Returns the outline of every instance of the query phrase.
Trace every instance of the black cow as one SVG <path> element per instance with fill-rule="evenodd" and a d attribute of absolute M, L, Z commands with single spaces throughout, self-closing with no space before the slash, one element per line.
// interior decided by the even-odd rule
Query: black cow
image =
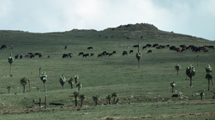
<path fill-rule="evenodd" d="M 89 54 L 83 54 L 83 57 L 85 57 L 89 56 Z"/>
<path fill-rule="evenodd" d="M 139 47 L 139 45 L 133 45 L 133 47 Z"/>
<path fill-rule="evenodd" d="M 152 53 L 152 50 L 148 50 L 147 54 L 148 53 Z"/>
<path fill-rule="evenodd" d="M 92 49 L 93 51 L 93 47 L 89 47 L 86 49 Z"/>
<path fill-rule="evenodd" d="M 123 51 L 122 55 L 125 56 L 123 55 L 128 55 L 127 51 Z"/>
<path fill-rule="evenodd" d="M 173 50 L 177 47 L 174 46 L 169 47 L 170 50 Z"/>
<path fill-rule="evenodd" d="M 40 58 L 44 55 L 41 54 L 39 54 L 39 58 Z"/>
<path fill-rule="evenodd" d="M 102 55 L 106 55 L 106 53 L 108 52 L 104 51 L 103 50 Z"/>
<path fill-rule="evenodd" d="M 0 49 L 6 49 L 7 48 L 6 45 L 2 45 Z"/>
<path fill-rule="evenodd" d="M 42 54 L 40 53 L 36 53 L 33 55 L 38 55 L 38 56 Z"/>
<path fill-rule="evenodd" d="M 105 54 L 106 56 L 110 54 L 108 53 Z"/>
<path fill-rule="evenodd" d="M 154 43 L 152 47 L 157 47 L 158 46 L 157 42 L 155 45 Z"/>
<path fill-rule="evenodd" d="M 19 55 L 17 55 L 16 54 L 15 59 L 18 59 Z"/>
<path fill-rule="evenodd" d="M 142 48 L 143 49 L 141 50 L 146 49 L 147 46 L 143 46 Z"/>
<path fill-rule="evenodd" d="M 146 44 L 147 47 L 151 47 L 151 44 Z"/>
<path fill-rule="evenodd" d="M 116 51 L 111 52 L 114 54 L 116 54 Z"/>
<path fill-rule="evenodd" d="M 20 59 L 22 59 L 23 55 L 20 55 Z"/>
<path fill-rule="evenodd" d="M 81 52 L 77 55 L 79 56 L 84 54 L 84 52 Z"/>
<path fill-rule="evenodd" d="M 62 58 L 64 58 L 68 57 L 68 54 L 64 54 L 63 53 Z"/>
<path fill-rule="evenodd" d="M 210 45 L 212 46 L 208 46 L 208 48 L 214 49 L 214 46 Z"/>
<path fill-rule="evenodd" d="M 185 47 L 187 46 L 185 45 L 180 45 L 180 47 L 184 48 Z"/>
<path fill-rule="evenodd" d="M 65 46 L 64 49 L 67 49 L 67 46 Z"/>
<path fill-rule="evenodd" d="M 94 56 L 94 53 L 91 53 L 90 56 Z"/>
<path fill-rule="evenodd" d="M 134 50 L 131 50 L 130 49 L 129 54 L 134 52 L 132 51 Z"/>

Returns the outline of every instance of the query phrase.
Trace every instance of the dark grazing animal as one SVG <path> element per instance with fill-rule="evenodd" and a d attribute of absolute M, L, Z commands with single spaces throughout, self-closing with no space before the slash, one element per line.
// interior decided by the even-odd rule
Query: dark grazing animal
<path fill-rule="evenodd" d="M 146 49 L 147 46 L 143 46 L 142 48 L 143 49 L 141 50 Z"/>
<path fill-rule="evenodd" d="M 19 55 L 17 55 L 16 54 L 15 59 L 18 59 Z"/>
<path fill-rule="evenodd" d="M 67 55 L 71 58 L 73 55 L 74 54 L 70 53 Z"/>
<path fill-rule="evenodd" d="M 83 52 L 79 52 L 78 56 L 83 55 L 85 53 Z"/>
<path fill-rule="evenodd" d="M 139 47 L 139 45 L 133 45 L 133 47 Z"/>
<path fill-rule="evenodd" d="M 102 57 L 102 54 L 98 54 L 97 58 L 98 57 Z"/>
<path fill-rule="evenodd" d="M 151 47 L 151 44 L 146 44 L 147 47 Z"/>
<path fill-rule="evenodd" d="M 134 50 L 131 50 L 130 49 L 129 54 L 134 52 L 132 51 Z"/>
<path fill-rule="evenodd" d="M 64 58 L 68 57 L 68 54 L 64 54 L 63 53 L 62 58 Z"/>
<path fill-rule="evenodd" d="M 0 49 L 6 49 L 7 48 L 6 45 L 2 45 Z"/>
<path fill-rule="evenodd" d="M 113 56 L 113 53 L 110 53 L 109 56 Z"/>
<path fill-rule="evenodd" d="M 159 45 L 157 44 L 153 44 L 152 48 L 153 47 L 157 47 Z"/>
<path fill-rule="evenodd" d="M 90 56 L 94 56 L 94 53 L 91 53 Z"/>
<path fill-rule="evenodd" d="M 148 53 L 152 53 L 152 50 L 148 50 L 147 54 Z"/>
<path fill-rule="evenodd" d="M 122 55 L 125 56 L 123 55 L 128 55 L 127 51 L 123 51 Z"/>
<path fill-rule="evenodd" d="M 20 55 L 20 59 L 22 59 L 23 55 Z"/>
<path fill-rule="evenodd" d="M 116 51 L 111 52 L 114 54 L 116 54 Z"/>
<path fill-rule="evenodd" d="M 85 57 L 89 56 L 89 54 L 83 54 L 83 57 Z"/>
<path fill-rule="evenodd" d="M 92 49 L 93 51 L 93 47 L 89 47 L 86 49 Z"/>

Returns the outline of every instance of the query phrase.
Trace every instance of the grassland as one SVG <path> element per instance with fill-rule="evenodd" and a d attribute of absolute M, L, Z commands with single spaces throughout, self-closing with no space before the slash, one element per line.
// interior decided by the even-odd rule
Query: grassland
<path fill-rule="evenodd" d="M 208 63 L 214 68 L 215 50 L 209 49 L 209 53 L 199 52 L 197 53 L 190 50 L 182 53 L 171 51 L 167 48 L 158 50 L 154 48 L 148 48 L 145 50 L 141 50 L 142 56 L 140 63 L 142 68 L 138 68 L 138 63 L 136 58 L 137 48 L 131 47 L 139 42 L 141 46 L 148 44 L 171 45 L 178 46 L 182 44 L 199 46 L 208 45 L 215 45 L 214 41 L 209 41 L 204 39 L 191 36 L 172 33 L 158 30 L 153 25 L 145 25 L 123 26 L 116 28 L 110 28 L 103 31 L 87 30 L 74 30 L 60 33 L 31 33 L 19 31 L 0 31 L 0 45 L 4 44 L 9 47 L 0 51 L 0 82 L 0 113 L 1 111 L 0 119 L 5 120 L 22 119 L 48 119 L 52 120 L 56 119 L 105 119 L 109 118 L 118 119 L 136 119 L 177 120 L 186 119 L 190 120 L 203 119 L 215 119 L 214 99 L 212 99 L 215 91 L 214 86 L 211 86 L 211 90 L 207 92 L 207 81 L 205 78 L 205 67 Z M 74 98 L 73 93 L 77 88 L 71 89 L 69 83 L 66 83 L 63 90 L 58 80 L 63 73 L 67 79 L 79 74 L 80 82 L 84 85 L 80 92 L 85 94 L 84 106 L 82 108 L 74 107 Z M 7 59 L 12 51 L 13 56 L 19 54 L 34 53 L 38 52 L 43 54 L 42 58 L 32 58 L 15 59 L 12 65 L 12 77 L 10 77 L 9 65 Z M 49 106 L 46 110 L 43 108 L 33 107 L 32 100 L 42 98 L 43 102 L 45 95 L 47 95 L 47 102 L 63 103 L 65 106 Z M 22 93 L 23 89 L 20 83 L 21 77 L 28 77 L 31 81 L 31 87 L 40 87 L 40 92 L 33 88 L 30 92 Z M 194 65 L 196 69 L 196 74 L 193 78 L 193 87 L 189 87 L 189 78 L 185 75 L 185 70 L 190 64 Z M 106 101 L 105 96 L 115 91 L 120 99 L 118 105 L 105 105 Z M 44 92 L 42 81 L 39 78 L 39 67 L 48 74 L 47 87 L 48 92 Z M 182 97 L 176 98 L 172 98 L 170 82 L 176 81 L 175 94 L 182 92 Z M 114 56 L 98 58 L 96 55 L 104 51 L 110 52 L 114 51 L 118 52 Z M 94 53 L 95 56 L 83 58 L 82 56 L 78 56 L 78 52 L 90 53 Z M 91 96 L 98 95 L 100 98 L 99 105 L 95 106 Z M 204 101 L 200 100 L 200 96 L 195 94 L 201 90 L 205 90 Z M 174 66 L 179 63 L 182 67 L 177 76 Z M 73 58 L 62 58 L 63 53 L 73 53 Z M 133 50 L 135 51 L 127 56 L 122 56 L 122 51 L 128 51 Z M 7 86 L 12 86 L 11 92 L 8 94 Z M 153 51 L 152 54 L 146 54 L 149 49 Z M 199 62 L 197 68 L 197 55 L 199 55 Z M 93 50 L 88 50 L 89 45 L 93 47 Z M 63 49 L 66 44 L 68 49 Z M 10 49 L 11 44 L 14 48 Z M 28 84 L 25 89 L 28 90 Z M 77 104 L 80 105 L 80 99 Z M 46 58 L 49 54 L 50 58 Z"/>

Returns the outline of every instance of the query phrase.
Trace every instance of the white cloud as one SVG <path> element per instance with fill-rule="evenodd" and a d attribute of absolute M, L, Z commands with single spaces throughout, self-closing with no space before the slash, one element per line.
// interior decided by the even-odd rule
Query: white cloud
<path fill-rule="evenodd" d="M 153 24 L 162 30 L 169 31 L 173 31 L 179 33 L 187 34 L 191 35 L 205 38 L 215 40 L 215 35 L 212 33 L 215 26 L 215 0 L 197 0 L 193 1 L 181 0 L 176 0 L 172 1 L 166 0 L 18 0 L 0 0 L 0 17 L 1 21 L 0 25 L 0 29 L 21 30 L 33 32 L 46 32 L 65 31 L 70 30 L 75 28 L 82 29 L 91 29 L 102 30 L 108 27 L 115 27 L 124 24 L 147 23 Z"/>

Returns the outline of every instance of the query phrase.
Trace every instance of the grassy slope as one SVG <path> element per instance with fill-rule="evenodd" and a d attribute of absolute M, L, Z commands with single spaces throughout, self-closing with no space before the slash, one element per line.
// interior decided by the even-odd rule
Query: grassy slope
<path fill-rule="evenodd" d="M 68 119 L 70 114 L 78 119 L 94 118 L 105 119 L 104 117 L 109 116 L 121 117 L 125 119 L 142 119 L 140 118 L 151 115 L 170 115 L 175 114 L 179 120 L 182 115 L 188 119 L 196 119 L 195 115 L 183 115 L 186 113 L 203 113 L 202 118 L 211 118 L 210 114 L 204 116 L 205 112 L 213 112 L 215 109 L 209 106 L 215 102 L 212 99 L 214 87 L 211 87 L 211 91 L 206 93 L 204 98 L 206 102 L 197 101 L 197 103 L 192 103 L 192 101 L 199 100 L 201 96 L 191 96 L 201 90 L 207 90 L 207 80 L 204 78 L 205 74 L 205 65 L 210 64 L 212 67 L 215 66 L 214 60 L 215 54 L 214 50 L 209 50 L 209 53 L 196 53 L 189 51 L 182 53 L 177 53 L 166 48 L 161 50 L 157 50 L 153 48 L 149 48 L 141 51 L 143 55 L 141 61 L 141 69 L 138 69 L 137 61 L 135 57 L 137 49 L 129 46 L 136 45 L 139 39 L 141 45 L 157 43 L 164 45 L 168 44 L 178 46 L 182 44 L 188 45 L 193 44 L 197 46 L 208 45 L 215 45 L 214 42 L 194 37 L 165 32 L 156 30 L 153 26 L 147 26 L 140 29 L 139 26 L 129 27 L 124 26 L 113 29 L 107 29 L 101 32 L 82 30 L 75 30 L 62 33 L 48 33 L 44 34 L 28 33 L 17 31 L 0 31 L 0 45 L 5 44 L 8 46 L 14 44 L 14 49 L 10 49 L 0 50 L 0 64 L 1 68 L 0 77 L 1 82 L 0 87 L 0 102 L 5 104 L 0 104 L 1 112 L 4 113 L 8 111 L 12 113 L 21 112 L 25 111 L 25 107 L 32 107 L 32 99 L 37 99 L 46 95 L 48 96 L 48 102 L 61 102 L 68 106 L 74 105 L 74 98 L 72 94 L 76 89 L 71 90 L 69 84 L 66 83 L 63 91 L 59 82 L 59 78 L 62 73 L 68 78 L 72 77 L 76 74 L 80 76 L 80 82 L 84 85 L 80 92 L 85 94 L 86 98 L 84 102 L 85 106 L 83 110 L 71 112 L 71 107 L 63 109 L 59 109 L 59 107 L 51 107 L 44 113 L 39 113 L 33 112 L 29 114 L 11 115 L 5 115 L 0 118 L 14 119 L 16 117 L 30 119 L 48 118 L 53 119 L 63 118 Z M 12 51 L 13 55 L 20 54 L 25 54 L 29 52 L 40 52 L 44 54 L 43 58 L 33 58 L 35 59 L 26 58 L 15 60 L 12 67 L 13 73 L 13 77 L 9 77 L 9 65 L 6 60 Z M 33 86 L 38 86 L 41 92 L 37 92 L 34 88 L 31 93 L 22 93 L 22 87 L 18 81 L 24 76 L 30 79 Z M 193 86 L 195 87 L 190 88 L 188 78 L 185 74 L 186 67 L 190 64 L 197 65 L 196 55 L 199 55 L 199 65 L 196 69 L 196 75 L 193 79 Z M 120 98 L 120 104 L 116 106 L 115 105 L 107 106 L 100 106 L 105 102 L 104 97 L 113 92 L 117 92 Z M 105 57 L 99 58 L 95 57 L 84 58 L 77 56 L 79 52 L 92 53 L 96 55 L 104 51 L 108 52 L 117 51 L 117 54 L 112 57 Z M 49 92 L 43 92 L 43 85 L 38 76 L 38 70 L 40 66 L 48 75 L 47 88 Z M 171 98 L 171 88 L 169 84 L 173 81 L 177 82 L 175 90 L 183 92 L 183 100 Z M 95 107 L 91 99 L 93 95 L 99 95 L 101 99 L 99 106 Z M 61 59 L 62 53 L 71 53 L 75 54 L 73 58 Z M 177 77 L 174 67 L 177 64 L 183 65 Z M 127 56 L 120 55 L 124 50 L 128 51 L 133 49 L 134 53 Z M 8 95 L 6 87 L 10 85 L 12 88 L 11 93 Z M 93 46 L 95 50 L 87 50 L 87 46 Z M 146 54 L 149 49 L 153 50 L 153 54 Z M 152 118 L 162 119 L 162 116 Z M 68 49 L 63 49 L 66 44 Z M 50 112 L 52 109 L 56 109 L 54 112 Z M 129 105 L 129 101 L 134 104 Z M 47 59 L 48 54 L 51 58 Z M 180 109 L 172 108 L 175 106 Z M 170 99 L 175 102 L 169 102 Z M 165 119 L 172 118 L 169 116 Z M 85 115 L 82 113 L 90 113 Z M 28 91 L 28 86 L 25 87 Z M 157 109 L 157 104 L 160 104 Z"/>

